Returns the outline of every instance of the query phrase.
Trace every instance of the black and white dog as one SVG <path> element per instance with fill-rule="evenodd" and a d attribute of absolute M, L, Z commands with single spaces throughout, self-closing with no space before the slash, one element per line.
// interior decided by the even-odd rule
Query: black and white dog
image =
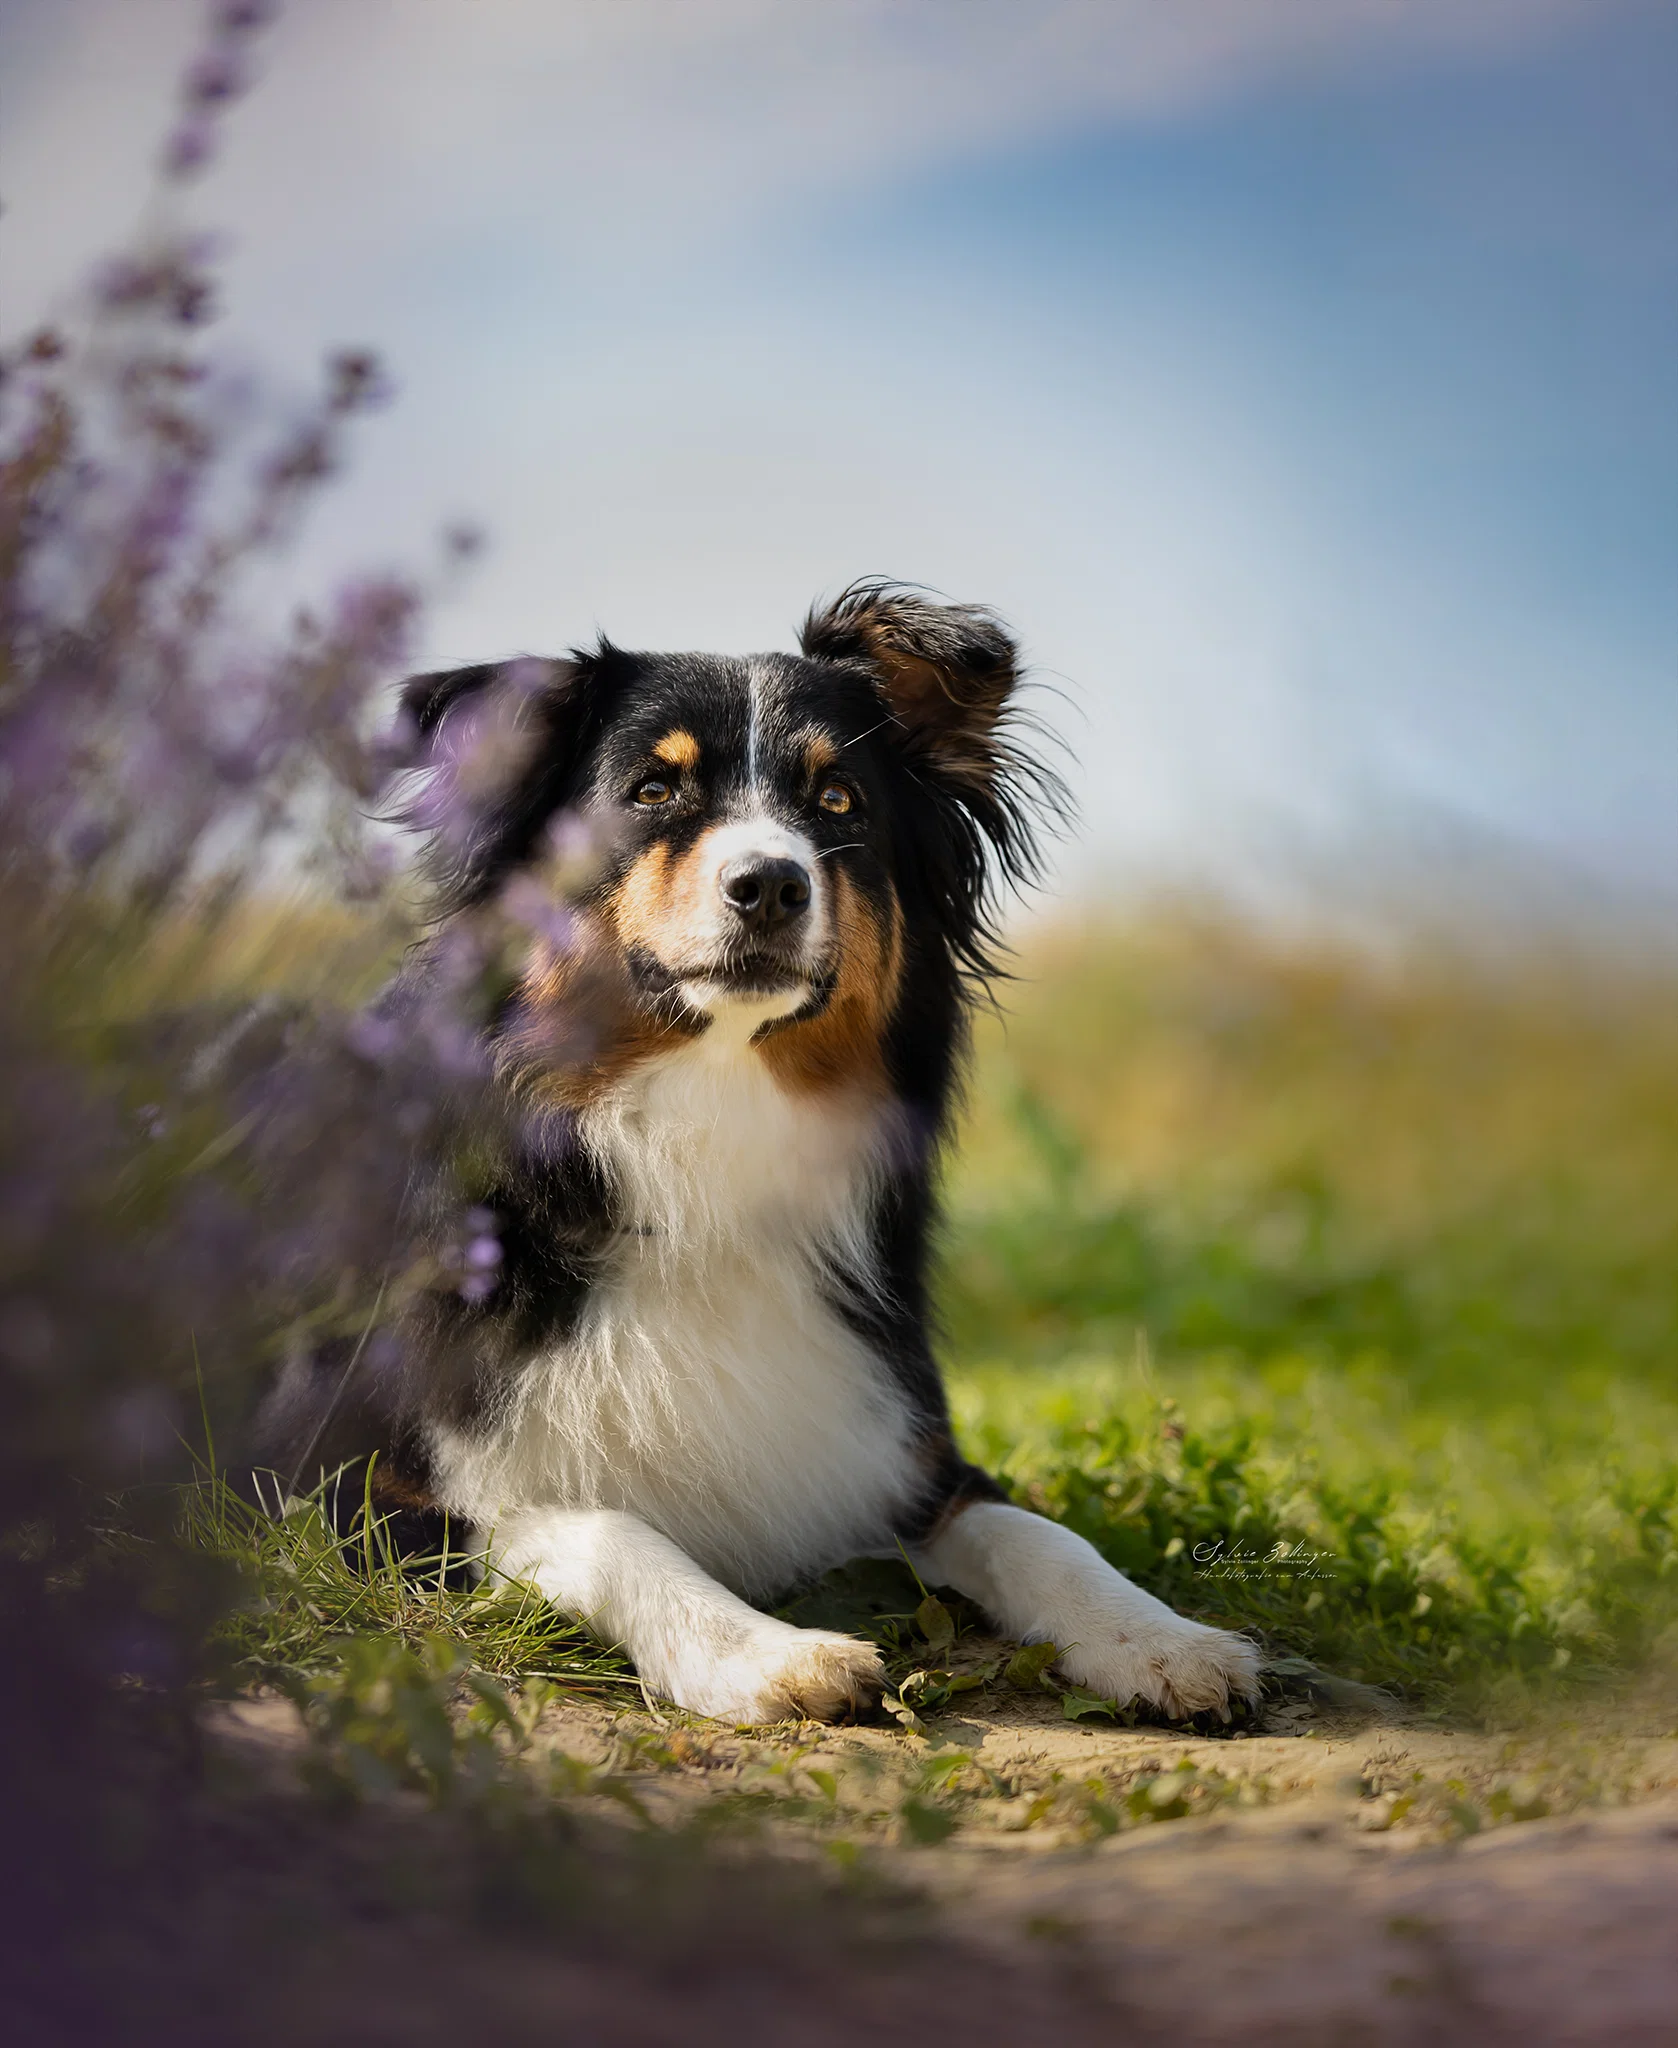
<path fill-rule="evenodd" d="M 1066 1677 L 1100 1694 L 1185 1714 L 1256 1694 L 1257 1651 L 1246 1639 L 1185 1619 L 1125 1579 L 1076 1534 L 1016 1506 L 957 1450 L 928 1330 L 927 1269 L 936 1152 L 949 1127 L 973 1003 L 993 969 L 993 884 L 1032 868 L 1035 801 L 1055 785 L 1016 743 L 1016 648 L 992 614 L 865 582 L 805 622 L 801 656 L 595 653 L 417 677 L 403 701 L 438 759 L 456 720 L 498 718 L 512 740 L 481 792 L 471 834 L 452 845 L 451 913 L 466 916 L 516 882 L 554 892 L 555 820 L 579 821 L 607 851 L 568 897 L 564 937 L 534 939 L 493 1032 L 498 1073 L 542 1124 L 545 1142 L 490 1195 L 502 1256 L 488 1295 L 408 1331 L 402 1368 L 344 1399 L 338 1372 L 318 1359 L 289 1371 L 269 1407 L 271 1454 L 374 1458 L 375 1500 L 470 1527 L 494 1563 L 628 1651 L 647 1686 L 690 1710 L 739 1723 L 843 1715 L 882 1688 L 875 1650 L 845 1635 L 788 1626 L 754 1605 L 856 1555 L 906 1550 L 926 1579 L 970 1595 L 1008 1636 L 1058 1643 Z"/>

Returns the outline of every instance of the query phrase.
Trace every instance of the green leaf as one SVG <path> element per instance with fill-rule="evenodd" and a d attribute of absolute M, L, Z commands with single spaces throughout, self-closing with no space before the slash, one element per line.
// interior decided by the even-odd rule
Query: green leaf
<path fill-rule="evenodd" d="M 927 1594 L 915 1611 L 915 1623 L 931 1649 L 936 1652 L 947 1648 L 955 1639 L 955 1624 L 947 1608 L 935 1595 Z"/>
<path fill-rule="evenodd" d="M 604 1775 L 599 1775 L 594 1780 L 590 1789 L 596 1793 L 612 1799 L 627 1810 L 644 1826 L 652 1826 L 651 1817 L 645 1806 L 633 1790 L 620 1780 Z"/>
<path fill-rule="evenodd" d="M 908 1673 L 898 1684 L 898 1697 L 906 1704 L 910 1704 L 923 1713 L 936 1712 L 946 1703 L 951 1693 L 950 1674 L 940 1669 L 918 1669 Z"/>
<path fill-rule="evenodd" d="M 1018 1689 L 1026 1690 L 1035 1687 L 1059 1654 L 1058 1646 L 1051 1642 L 1024 1645 L 1013 1654 L 1006 1665 L 1004 1676 L 1008 1684 Z"/>
<path fill-rule="evenodd" d="M 524 1732 L 519 1718 L 504 1687 L 488 1674 L 470 1669 L 464 1676 L 465 1685 L 474 1696 L 473 1717 L 487 1724 L 503 1726 L 517 1734 Z"/>
<path fill-rule="evenodd" d="M 1084 1819 L 1091 1830 L 1105 1836 L 1114 1834 L 1120 1826 L 1120 1816 L 1104 1798 L 1097 1796 L 1089 1799 L 1085 1807 Z"/>
<path fill-rule="evenodd" d="M 919 1714 L 900 1697 L 886 1693 L 882 1703 L 886 1711 L 895 1718 L 907 1729 L 924 1737 L 928 1731 Z"/>
<path fill-rule="evenodd" d="M 913 1798 L 904 1801 L 901 1812 L 905 1827 L 915 1841 L 923 1845 L 935 1845 L 947 1839 L 955 1830 L 958 1824 L 956 1818 L 945 1809 Z"/>
<path fill-rule="evenodd" d="M 940 1751 L 926 1758 L 922 1766 L 922 1776 L 928 1788 L 945 1784 L 970 1761 L 968 1752 L 959 1746 Z"/>
<path fill-rule="evenodd" d="M 1115 1699 L 1101 1697 L 1081 1688 L 1073 1687 L 1062 1693 L 1062 1710 L 1065 1720 L 1074 1721 L 1096 1714 L 1102 1714 L 1111 1719 L 1117 1719 L 1117 1703 Z"/>

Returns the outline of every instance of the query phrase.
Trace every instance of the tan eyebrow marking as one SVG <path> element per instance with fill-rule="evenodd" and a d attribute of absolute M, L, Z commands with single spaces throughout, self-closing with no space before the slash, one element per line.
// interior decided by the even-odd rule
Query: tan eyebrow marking
<path fill-rule="evenodd" d="M 831 769 L 838 760 L 838 750 L 829 734 L 817 729 L 807 728 L 800 736 L 802 741 L 807 775 L 813 781 Z"/>
<path fill-rule="evenodd" d="M 664 735 L 651 750 L 654 758 L 676 769 L 690 771 L 697 767 L 700 751 L 698 742 L 692 733 L 682 728 L 676 728 Z"/>

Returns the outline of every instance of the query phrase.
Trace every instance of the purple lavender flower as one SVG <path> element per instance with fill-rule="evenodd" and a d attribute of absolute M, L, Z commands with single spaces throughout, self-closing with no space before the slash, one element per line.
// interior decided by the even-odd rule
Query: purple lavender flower
<path fill-rule="evenodd" d="M 402 858 L 380 803 L 395 773 L 419 779 L 411 816 L 468 846 L 507 771 L 537 739 L 547 663 L 515 663 L 478 716 L 448 721 L 430 748 L 380 726 L 385 694 L 411 653 L 421 592 L 400 576 L 355 576 L 274 631 L 243 614 L 244 574 L 294 532 L 343 461 L 348 422 L 389 396 L 389 378 L 365 349 L 330 357 L 316 403 L 285 419 L 256 386 L 218 368 L 207 338 L 221 251 L 208 237 L 157 234 L 104 266 L 90 284 L 87 345 L 43 331 L 5 353 L 0 391 L 0 903 L 9 945 L 0 1001 L 0 1623 L 6 1634 L 55 1569 L 86 1555 L 88 1501 L 162 1472 L 185 1473 L 200 1400 L 217 1424 L 250 1406 L 254 1360 L 343 1338 L 373 1376 L 395 1371 L 412 1303 L 489 1300 L 505 1266 L 498 1218 L 467 1200 L 495 1153 L 541 1143 L 497 1088 L 482 1026 L 531 949 L 573 944 L 567 877 L 599 856 L 580 822 L 559 828 L 551 880 L 519 886 L 432 950 L 426 979 L 368 998 L 411 923 Z M 148 1538 L 55 1592 L 71 1678 L 30 1678 L 42 1694 L 85 1691 L 87 1663 L 171 1685 L 190 1677 L 219 1588 L 183 1600 L 165 1489 L 134 1492 L 123 1509 Z M 183 85 L 164 174 L 184 181 L 212 159 L 222 116 L 253 77 L 252 38 L 274 13 L 264 0 L 227 0 Z M 444 550 L 458 564 L 479 542 L 456 527 Z M 286 892 L 307 892 L 302 910 L 275 910 Z"/>
<path fill-rule="evenodd" d="M 183 81 L 182 92 L 189 105 L 200 107 L 218 106 L 236 97 L 245 90 L 248 80 L 237 47 L 232 38 L 214 43 L 192 62 Z"/>
<path fill-rule="evenodd" d="M 213 156 L 216 136 L 215 125 L 200 113 L 179 122 L 164 145 L 163 166 L 166 175 L 177 178 L 193 175 L 205 168 Z"/>
<path fill-rule="evenodd" d="M 508 883 L 497 898 L 498 906 L 509 919 L 558 952 L 568 952 L 576 941 L 576 915 L 562 902 L 558 901 L 533 875 L 521 874 Z"/>

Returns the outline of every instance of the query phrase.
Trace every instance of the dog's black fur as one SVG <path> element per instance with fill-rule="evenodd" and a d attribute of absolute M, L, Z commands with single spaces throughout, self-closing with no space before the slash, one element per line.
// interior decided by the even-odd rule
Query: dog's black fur
<path fill-rule="evenodd" d="M 413 678 L 402 700 L 433 777 L 431 809 L 416 803 L 409 816 L 447 822 L 430 849 L 440 930 L 491 905 L 512 878 L 543 867 L 555 819 L 609 820 L 593 871 L 572 891 L 572 906 L 612 956 L 570 990 L 588 1046 L 578 1075 L 559 1077 L 524 1143 L 482 1195 L 503 1252 L 492 1293 L 480 1303 L 437 1291 L 400 1331 L 399 1363 L 352 1359 L 348 1345 L 327 1346 L 288 1372 L 265 1414 L 265 1459 L 294 1480 L 372 1457 L 374 1497 L 414 1548 L 436 1547 L 444 1519 L 429 1440 L 438 1421 L 468 1432 L 498 1428 L 507 1384 L 537 1357 L 561 1354 L 625 1220 L 609 1167 L 578 1135 L 578 1118 L 624 1042 L 656 1049 L 708 1028 L 670 993 L 670 968 L 614 919 L 637 868 L 657 846 L 671 874 L 739 794 L 744 767 L 741 662 L 711 655 L 629 653 L 605 642 L 561 660 L 467 667 Z M 870 1277 L 829 1262 L 824 1283 L 832 1306 L 896 1380 L 916 1416 L 923 1484 L 902 1502 L 893 1536 L 912 1542 L 962 1498 L 1002 1498 L 1000 1487 L 957 1454 L 933 1349 L 927 1266 L 936 1220 L 934 1165 L 955 1104 L 971 1009 L 998 972 L 997 885 L 1036 874 L 1040 826 L 1064 801 L 1056 776 L 1020 746 L 1015 646 L 994 616 L 978 607 L 940 605 L 898 586 L 866 581 L 805 621 L 801 656 L 755 657 L 753 667 L 776 707 L 768 777 L 782 813 L 799 821 L 874 932 L 896 931 L 901 956 L 889 990 L 839 1037 L 821 1074 L 840 1095 L 856 1082 L 885 1090 L 893 1103 L 890 1157 L 869 1198 Z M 554 1026 L 551 977 L 533 969 L 512 987 L 490 1026 L 504 1086 L 536 1101 L 576 1049 L 575 1033 Z M 690 735 L 714 767 L 704 791 L 637 815 L 624 800 L 669 732 Z M 503 726 L 516 730 L 503 764 L 471 782 L 438 744 L 447 727 L 501 693 Z M 852 806 L 837 817 L 818 808 L 800 777 L 797 732 L 826 734 Z M 829 1022 L 844 963 L 835 960 L 796 1013 L 759 1033 L 798 1045 Z M 422 944 L 389 1001 L 398 1007 L 425 983 L 431 941 Z M 736 962 L 744 983 L 776 963 Z M 439 808 L 434 782 L 456 775 Z"/>

